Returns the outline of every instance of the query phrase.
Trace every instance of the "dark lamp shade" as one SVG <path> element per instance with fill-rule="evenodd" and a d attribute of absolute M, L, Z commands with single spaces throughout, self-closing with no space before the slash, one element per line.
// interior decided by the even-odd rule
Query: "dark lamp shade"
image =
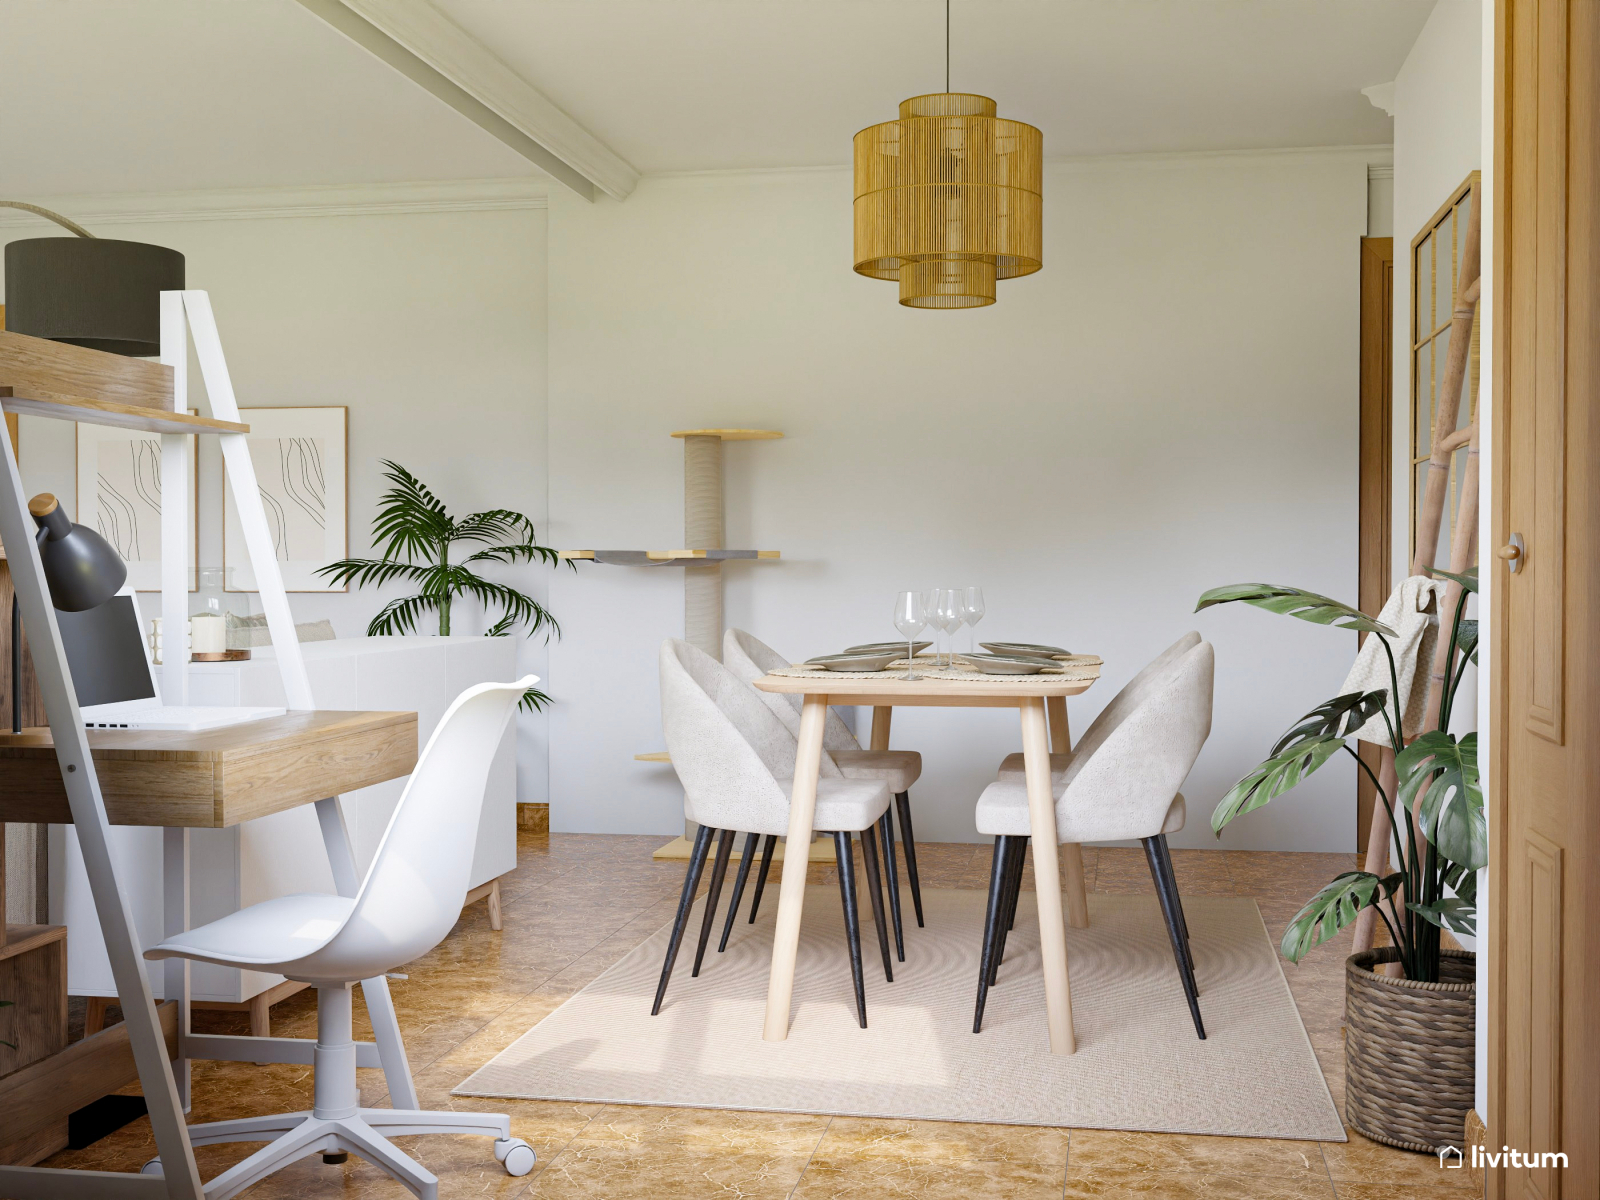
<path fill-rule="evenodd" d="M 145 243 L 97 238 L 57 237 L 15 240 L 4 248 L 6 328 L 13 332 L 129 356 L 157 356 L 160 352 L 160 292 L 185 287 L 185 258 L 180 252 Z"/>
<path fill-rule="evenodd" d="M 127 579 L 127 566 L 116 551 L 98 532 L 72 522 L 52 496 L 43 493 L 30 502 L 30 509 L 43 535 L 40 539 L 39 551 L 53 606 L 67 612 L 85 611 L 103 604 L 117 593 Z"/>

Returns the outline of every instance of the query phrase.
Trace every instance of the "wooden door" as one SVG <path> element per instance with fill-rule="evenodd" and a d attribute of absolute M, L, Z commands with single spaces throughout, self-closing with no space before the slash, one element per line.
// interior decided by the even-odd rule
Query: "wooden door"
<path fill-rule="evenodd" d="M 1600 4 L 1592 0 L 1499 0 L 1496 37 L 1495 398 L 1496 495 L 1492 529 L 1501 548 L 1518 536 L 1526 549 L 1514 559 L 1493 558 L 1494 709 L 1492 713 L 1489 1142 L 1524 1154 L 1565 1153 L 1569 1163 L 1491 1168 L 1491 1197 L 1588 1200 L 1600 1195 L 1600 933 L 1600 581 L 1600 249 L 1595 235 L 1600 194 Z"/>
<path fill-rule="evenodd" d="M 1362 238 L 1360 256 L 1360 319 L 1358 607 L 1371 615 L 1380 612 L 1391 587 L 1392 453 L 1393 238 Z M 1376 792 L 1366 772 L 1357 772 L 1357 853 L 1366 849 Z M 1379 769 L 1379 746 L 1361 741 L 1358 752 L 1375 775 Z"/>

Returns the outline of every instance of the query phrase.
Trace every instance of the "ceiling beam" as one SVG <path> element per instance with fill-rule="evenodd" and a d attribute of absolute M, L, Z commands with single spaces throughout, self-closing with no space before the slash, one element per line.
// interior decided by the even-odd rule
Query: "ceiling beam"
<path fill-rule="evenodd" d="M 595 188 L 621 201 L 638 184 L 639 172 L 425 0 L 297 0 L 301 5 L 586 199 L 593 200 Z"/>

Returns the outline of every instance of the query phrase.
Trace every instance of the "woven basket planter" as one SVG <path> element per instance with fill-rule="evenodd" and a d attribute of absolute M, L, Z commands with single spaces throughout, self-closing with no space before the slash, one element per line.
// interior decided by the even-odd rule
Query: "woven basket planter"
<path fill-rule="evenodd" d="M 1393 946 L 1351 955 L 1346 961 L 1346 1116 L 1350 1125 L 1365 1138 L 1402 1149 L 1432 1153 L 1444 1145 L 1461 1145 L 1465 1119 L 1474 1101 L 1475 1003 L 1475 954 L 1447 948 L 1441 951 L 1440 983 L 1424 983 L 1376 974 L 1373 967 L 1399 959 Z"/>

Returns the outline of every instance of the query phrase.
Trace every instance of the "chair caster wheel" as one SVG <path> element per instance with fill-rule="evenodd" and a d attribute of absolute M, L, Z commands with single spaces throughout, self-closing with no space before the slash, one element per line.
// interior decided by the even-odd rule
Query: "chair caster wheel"
<path fill-rule="evenodd" d="M 322 1161 L 328 1165 L 339 1165 L 348 1161 L 349 1155 L 347 1151 L 336 1151 L 322 1154 Z"/>
<path fill-rule="evenodd" d="M 503 1164 L 508 1174 L 517 1177 L 525 1176 L 531 1172 L 536 1162 L 536 1154 L 526 1140 L 514 1139 L 496 1139 L 494 1146 L 495 1157 Z"/>
<path fill-rule="evenodd" d="M 159 1176 L 164 1178 L 164 1172 L 160 1157 L 156 1157 L 149 1160 L 143 1164 L 140 1170 L 141 1175 Z"/>

